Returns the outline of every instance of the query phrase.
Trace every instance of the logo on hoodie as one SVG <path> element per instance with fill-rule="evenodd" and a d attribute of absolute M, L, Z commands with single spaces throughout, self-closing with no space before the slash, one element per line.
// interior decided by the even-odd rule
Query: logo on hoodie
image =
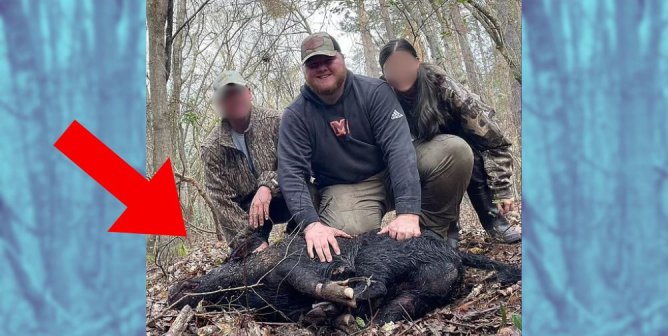
<path fill-rule="evenodd" d="M 334 133 L 337 137 L 341 137 L 345 136 L 350 133 L 349 132 L 348 125 L 346 119 L 342 119 L 338 120 L 330 121 L 330 125 Z"/>

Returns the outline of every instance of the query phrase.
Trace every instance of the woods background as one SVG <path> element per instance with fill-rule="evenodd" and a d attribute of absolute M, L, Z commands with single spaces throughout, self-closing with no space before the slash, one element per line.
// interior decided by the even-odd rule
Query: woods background
<path fill-rule="evenodd" d="M 523 7 L 524 25 L 524 184 L 524 255 L 524 330 L 527 334 L 594 335 L 626 334 L 663 335 L 668 333 L 666 289 L 667 251 L 668 152 L 663 150 L 668 143 L 668 38 L 668 3 L 661 1 L 545 1 L 526 1 Z M 78 120 L 141 172 L 145 162 L 145 114 L 146 21 L 145 4 L 140 1 L 121 0 L 117 1 L 0 1 L 0 84 L 0 135 L 0 200 L 0 286 L 5 292 L 0 304 L 0 334 L 63 334 L 74 335 L 143 333 L 146 321 L 146 272 L 144 236 L 111 234 L 105 231 L 125 207 L 53 148 L 53 143 L 74 118 Z"/>
<path fill-rule="evenodd" d="M 514 145 L 515 187 L 519 199 L 521 187 L 521 45 L 521 1 L 459 0 L 345 0 L 341 1 L 251 0 L 220 1 L 210 0 L 147 0 L 148 41 L 147 108 L 147 171 L 151 174 L 170 156 L 173 162 L 190 241 L 196 236 L 221 236 L 213 220 L 204 188 L 199 146 L 220 119 L 213 110 L 211 86 L 220 72 L 230 69 L 238 70 L 251 84 L 255 104 L 282 110 L 296 97 L 303 82 L 299 53 L 300 43 L 307 34 L 326 30 L 340 42 L 348 67 L 354 72 L 378 78 L 381 74 L 378 62 L 378 49 L 392 38 L 403 37 L 415 44 L 422 60 L 440 65 L 449 75 L 465 85 L 496 109 L 498 121 Z M 147 243 L 149 261 L 164 269 L 175 254 L 187 253 L 187 244 L 170 239 L 150 237 Z"/>

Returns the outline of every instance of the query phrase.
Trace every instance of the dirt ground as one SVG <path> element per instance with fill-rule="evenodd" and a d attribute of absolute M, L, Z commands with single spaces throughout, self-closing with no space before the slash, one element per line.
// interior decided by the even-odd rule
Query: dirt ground
<path fill-rule="evenodd" d="M 493 272 L 467 268 L 465 279 L 465 289 L 462 295 L 451 304 L 439 309 L 416 321 L 407 321 L 382 325 L 361 325 L 357 335 L 518 335 L 522 333 L 516 328 L 521 326 L 521 282 L 504 287 L 496 283 Z M 225 243 L 217 242 L 213 236 L 190 243 L 191 247 L 165 271 L 169 274 L 169 280 L 165 277 L 161 269 L 150 263 L 147 267 L 147 335 L 161 335 L 167 332 L 179 311 L 167 308 L 167 292 L 169 285 L 175 280 L 198 276 L 221 264 L 228 252 Z M 195 314 L 184 334 L 189 335 L 289 335 L 335 335 L 344 333 L 326 328 L 308 328 L 292 323 L 269 323 L 257 322 L 249 312 L 199 312 L 195 308 Z M 460 249 L 464 249 L 472 253 L 483 254 L 497 260 L 521 266 L 521 244 L 508 245 L 495 243 L 485 235 L 472 209 L 466 199 L 462 208 Z M 513 223 L 520 224 L 520 211 L 508 214 L 508 219 Z M 272 235 L 284 228 L 279 226 Z"/>

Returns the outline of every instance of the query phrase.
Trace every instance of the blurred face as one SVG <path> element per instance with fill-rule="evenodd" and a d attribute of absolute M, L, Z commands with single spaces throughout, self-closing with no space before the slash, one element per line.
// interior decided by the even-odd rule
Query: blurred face
<path fill-rule="evenodd" d="M 342 88 L 346 78 L 347 71 L 343 57 L 340 53 L 335 56 L 318 55 L 310 58 L 304 63 L 304 74 L 307 85 L 319 95 L 323 96 L 327 96 L 335 94 Z"/>
<path fill-rule="evenodd" d="M 249 88 L 244 86 L 234 85 L 231 87 L 226 89 L 224 93 L 218 97 L 216 102 L 217 107 L 225 118 L 235 120 L 245 119 L 249 117 L 251 111 L 252 101 L 252 96 Z"/>
<path fill-rule="evenodd" d="M 410 90 L 416 82 L 420 61 L 408 52 L 401 50 L 397 50 L 390 55 L 383 66 L 383 73 L 389 85 L 393 87 L 396 90 L 402 92 L 406 92 Z"/>

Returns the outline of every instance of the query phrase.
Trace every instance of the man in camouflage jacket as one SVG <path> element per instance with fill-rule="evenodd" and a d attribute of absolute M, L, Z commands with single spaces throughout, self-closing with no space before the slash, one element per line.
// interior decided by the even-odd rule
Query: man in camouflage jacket
<path fill-rule="evenodd" d="M 218 213 L 219 224 L 228 243 L 238 233 L 250 225 L 254 228 L 261 227 L 261 232 L 266 242 L 272 227 L 272 223 L 287 222 L 290 218 L 289 212 L 279 192 L 277 173 L 277 157 L 276 153 L 280 113 L 274 110 L 253 106 L 251 102 L 252 96 L 245 80 L 237 72 L 227 71 L 222 74 L 214 87 L 216 109 L 222 114 L 222 120 L 213 130 L 201 147 L 206 189 Z"/>

